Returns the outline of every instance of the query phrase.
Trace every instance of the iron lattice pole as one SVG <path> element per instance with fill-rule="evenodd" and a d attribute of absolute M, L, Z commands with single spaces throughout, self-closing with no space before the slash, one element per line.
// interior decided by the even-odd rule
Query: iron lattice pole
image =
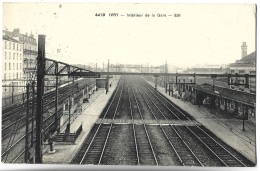
<path fill-rule="evenodd" d="M 107 74 L 106 87 L 106 95 L 108 93 L 109 89 L 109 75 Z M 108 61 L 107 71 L 109 74 L 109 58 Z"/>
<path fill-rule="evenodd" d="M 42 148 L 41 150 L 42 142 L 42 132 L 43 132 L 42 128 L 43 124 L 42 125 L 43 115 L 43 102 L 44 86 L 44 82 L 45 62 L 45 35 L 38 35 L 38 48 L 37 67 L 37 94 L 36 121 L 36 137 L 35 156 L 35 163 L 42 163 Z"/>
<path fill-rule="evenodd" d="M 31 147 L 33 147 L 34 135 L 34 117 L 35 103 L 35 81 L 33 81 L 32 84 L 31 88 L 32 86 L 32 118 L 31 123 L 32 121 L 31 125 L 32 123 L 32 127 L 31 130 L 32 128 L 31 133 Z"/>
<path fill-rule="evenodd" d="M 58 99 L 58 77 L 56 74 L 56 83 L 55 87 L 56 85 L 55 94 L 55 122 L 56 130 L 59 134 L 60 130 L 59 122 L 58 109 L 58 102 L 59 104 Z M 57 63 L 56 70 L 58 69 L 58 65 Z"/>
<path fill-rule="evenodd" d="M 28 161 L 28 141 L 29 137 L 28 137 L 29 121 L 29 89 L 30 85 L 29 82 L 26 86 L 27 101 L 27 105 L 25 106 L 27 106 L 26 117 L 26 124 L 25 139 L 25 151 L 24 160 L 26 164 Z"/>

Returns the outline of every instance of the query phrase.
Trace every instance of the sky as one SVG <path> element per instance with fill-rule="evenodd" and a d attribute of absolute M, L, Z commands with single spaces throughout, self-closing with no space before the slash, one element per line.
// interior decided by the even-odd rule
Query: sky
<path fill-rule="evenodd" d="M 36 37 L 39 33 L 46 35 L 46 57 L 73 64 L 81 64 L 96 63 L 100 66 L 109 59 L 110 63 L 162 65 L 167 61 L 168 65 L 173 65 L 181 67 L 189 67 L 206 64 L 215 65 L 232 63 L 241 58 L 241 48 L 242 42 L 246 42 L 248 46 L 248 54 L 255 51 L 255 23 L 256 17 L 254 5 L 246 4 L 119 4 L 113 3 L 109 4 L 81 3 L 4 3 L 3 10 L 3 29 L 6 28 L 11 31 L 15 28 L 20 28 L 20 32 L 25 33 L 33 33 Z M 126 17 L 127 14 L 143 14 L 144 16 L 142 17 Z M 109 17 L 109 13 L 118 13 L 120 17 Z M 97 13 L 105 13 L 104 17 L 94 15 Z M 158 17 L 157 14 L 166 14 L 168 17 Z M 180 14 L 180 17 L 174 17 L 174 14 Z M 144 17 L 146 13 L 151 17 Z M 155 13 L 155 18 L 150 15 Z"/>

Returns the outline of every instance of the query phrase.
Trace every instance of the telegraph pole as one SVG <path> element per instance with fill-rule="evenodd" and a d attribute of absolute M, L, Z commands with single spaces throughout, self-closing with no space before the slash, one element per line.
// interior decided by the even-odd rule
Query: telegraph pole
<path fill-rule="evenodd" d="M 14 104 L 14 85 L 12 80 L 12 104 Z"/>
<path fill-rule="evenodd" d="M 55 122 L 56 130 L 59 134 L 60 130 L 59 122 L 58 109 L 58 102 L 59 104 L 58 99 L 58 77 L 56 74 L 56 82 L 55 97 Z M 58 63 L 55 65 L 57 65 L 55 69 L 58 70 Z"/>
<path fill-rule="evenodd" d="M 215 75 L 210 76 L 212 77 L 213 81 L 212 90 L 214 95 L 215 91 L 215 87 L 216 81 L 217 76 Z M 212 114 L 213 112 L 213 102 L 214 104 L 213 100 L 210 100 L 211 112 Z"/>
<path fill-rule="evenodd" d="M 34 132 L 34 117 L 35 103 L 35 81 L 33 81 L 32 84 L 32 124 L 31 139 L 31 147 L 33 147 Z"/>
<path fill-rule="evenodd" d="M 35 157 L 35 162 L 38 163 L 42 163 L 42 148 L 41 150 L 42 142 L 42 136 L 43 130 L 42 130 L 43 110 L 43 102 L 44 86 L 44 82 L 45 62 L 45 35 L 38 35 L 38 48 L 37 67 L 37 95 L 36 122 L 36 138 Z"/>
<path fill-rule="evenodd" d="M 167 76 L 168 70 L 167 66 L 167 62 L 166 60 L 165 69 L 165 90 L 167 94 Z"/>
<path fill-rule="evenodd" d="M 29 89 L 30 85 L 29 82 L 26 86 L 27 101 L 27 105 L 26 120 L 26 124 L 25 139 L 25 151 L 24 160 L 26 164 L 28 161 L 28 135 L 29 119 Z"/>
<path fill-rule="evenodd" d="M 109 88 L 109 75 L 107 74 L 106 87 L 106 95 L 108 92 L 108 88 L 109 90 L 108 86 Z M 108 61 L 107 71 L 109 74 L 109 58 Z"/>
<path fill-rule="evenodd" d="M 243 111 L 242 109 L 243 113 L 243 129 L 241 130 L 245 131 L 245 112 L 248 110 L 246 106 L 245 108 L 243 105 Z"/>

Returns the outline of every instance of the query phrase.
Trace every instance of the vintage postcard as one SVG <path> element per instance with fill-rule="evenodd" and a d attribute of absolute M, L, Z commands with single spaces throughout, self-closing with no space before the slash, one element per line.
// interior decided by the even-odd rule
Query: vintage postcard
<path fill-rule="evenodd" d="M 257 92 L 256 75 L 256 33 L 256 4 L 251 3 L 245 4 L 234 3 L 226 4 L 134 3 L 112 3 L 58 2 L 54 3 L 34 2 L 3 2 L 2 48 L 2 63 L 1 165 L 20 164 L 44 164 L 94 167 L 98 165 L 121 166 L 169 166 L 180 169 L 196 166 L 196 170 L 203 167 L 256 167 L 256 96 Z"/>

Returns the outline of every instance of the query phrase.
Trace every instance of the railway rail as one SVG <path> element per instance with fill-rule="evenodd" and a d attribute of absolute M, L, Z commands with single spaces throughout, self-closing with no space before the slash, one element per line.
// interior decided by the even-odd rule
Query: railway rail
<path fill-rule="evenodd" d="M 2 152 L 1 156 L 3 162 L 21 162 L 24 160 L 22 159 L 19 161 L 18 160 L 24 153 L 25 129 L 26 121 L 25 123 L 26 118 L 25 113 L 26 106 L 26 102 L 20 103 L 13 105 L 9 109 L 5 108 L 4 110 L 2 124 Z M 44 96 L 44 112 L 48 114 L 50 109 L 55 107 L 55 103 L 53 103 L 55 94 L 55 91 L 48 91 Z M 64 101 L 68 98 L 72 91 L 70 88 L 69 84 L 61 86 L 58 90 L 59 92 L 59 105 L 63 104 Z M 43 130 L 44 128 L 43 134 L 47 132 L 55 124 L 54 120 L 55 112 L 53 114 L 43 115 Z M 84 89 L 86 90 L 86 85 L 82 84 L 84 85 L 79 86 L 77 90 L 74 92 L 75 94 L 76 101 L 79 100 L 80 94 L 79 92 Z M 30 110 L 29 117 L 29 123 L 34 122 L 34 126 L 36 124 L 34 120 L 35 116 L 32 119 L 32 110 Z M 31 124 L 29 124 L 29 130 L 28 134 L 30 142 L 32 138 L 31 136 L 32 132 L 31 128 Z M 32 107 L 32 99 L 29 99 L 29 109 L 33 108 Z M 59 115 L 58 117 L 61 117 L 61 109 L 60 105 L 58 109 Z M 36 106 L 35 108 L 34 114 L 36 111 Z M 35 107 L 36 105 L 36 99 L 35 101 Z M 14 105 L 17 108 L 13 108 Z M 16 134 L 16 130 L 18 130 Z M 35 133 L 35 127 L 34 130 Z M 28 145 L 31 146 L 31 144 Z"/>
<path fill-rule="evenodd" d="M 251 166 L 254 164 L 251 162 L 240 154 L 241 155 L 237 155 L 238 153 L 237 151 L 232 148 L 228 148 L 228 145 L 224 144 L 225 143 L 220 144 L 212 133 L 211 134 L 211 135 L 206 132 L 203 128 L 197 125 L 190 127 L 183 124 L 186 130 L 198 139 L 204 146 L 207 149 L 211 152 L 211 156 L 216 157 L 220 162 L 222 167 L 223 166 L 229 166 L 244 167 Z M 153 89 L 148 83 L 143 80 L 142 80 L 144 84 L 142 86 L 146 85 L 145 87 L 149 89 L 150 94 L 152 94 L 157 99 L 162 102 L 162 104 L 169 109 L 173 115 L 176 115 L 176 111 L 177 111 L 184 116 L 186 116 L 184 113 L 175 106 L 173 104 L 170 100 L 166 98 L 158 92 Z M 166 103 L 172 107 L 173 108 L 168 108 L 170 107 L 165 104 Z M 182 121 L 177 115 L 178 120 Z M 187 117 L 188 120 L 192 121 L 191 119 Z M 171 109 L 175 109 L 176 110 L 171 110 Z M 235 152 L 236 156 L 234 154 Z"/>
<path fill-rule="evenodd" d="M 73 164 L 120 165 L 169 165 L 192 166 L 235 166 L 239 167 L 254 166 L 254 164 L 235 150 L 227 145 L 205 128 L 197 123 L 191 116 L 175 105 L 169 100 L 155 90 L 143 80 L 137 77 L 129 77 L 127 78 L 122 76 L 117 87 L 108 104 L 103 111 L 98 122 L 93 127 L 87 138 L 85 140 L 82 147 L 72 161 Z M 166 120 L 169 124 L 161 124 L 160 120 Z M 116 122 L 122 118 L 125 122 L 118 123 Z M 138 120 L 142 120 L 141 124 L 136 124 Z M 148 118 L 151 122 L 145 122 Z M 186 124 L 193 123 L 193 126 Z M 176 126 L 176 122 L 181 123 Z"/>
<path fill-rule="evenodd" d="M 110 129 L 111 131 L 111 125 L 113 124 L 107 125 L 100 124 L 98 125 L 94 125 L 92 132 L 94 132 L 92 138 L 85 141 L 84 141 L 83 145 L 81 149 L 77 155 L 73 160 L 72 162 L 74 163 L 83 164 L 90 164 L 88 163 L 95 164 L 99 164 L 102 158 L 102 152 L 105 147 L 105 143 L 109 134 Z M 112 99 L 109 105 L 105 109 L 103 113 L 101 116 L 103 115 L 103 120 L 107 115 L 111 115 L 113 114 L 110 110 L 111 107 L 114 102 L 116 103 L 116 106 L 114 107 L 114 111 L 116 111 L 119 102 L 119 100 L 118 101 L 114 101 L 116 96 L 118 96 L 118 100 L 120 97 L 122 93 L 122 89 L 120 93 L 119 92 L 121 85 L 120 85 L 122 81 L 119 81 L 118 85 L 114 93 L 113 94 Z M 116 112 L 114 112 L 114 117 L 115 115 Z"/>

